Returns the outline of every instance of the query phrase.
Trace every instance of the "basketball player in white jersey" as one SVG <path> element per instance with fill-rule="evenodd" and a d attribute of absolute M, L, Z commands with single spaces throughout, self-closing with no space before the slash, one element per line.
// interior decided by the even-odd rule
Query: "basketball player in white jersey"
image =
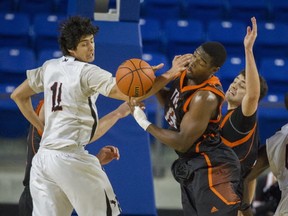
<path fill-rule="evenodd" d="M 270 169 L 276 178 L 278 182 L 279 188 L 281 191 L 281 199 L 275 212 L 274 216 L 288 216 L 288 122 L 278 131 L 272 136 L 266 140 L 266 147 L 267 155 L 270 167 Z M 285 102 L 286 107 L 288 110 L 288 96 L 286 93 Z"/>
<path fill-rule="evenodd" d="M 89 143 L 98 127 L 98 117 L 95 103 L 99 94 L 112 98 L 129 101 L 129 97 L 124 95 L 117 89 L 115 78 L 108 72 L 95 65 L 88 63 L 94 61 L 94 35 L 98 32 L 98 27 L 94 26 L 90 19 L 76 16 L 69 18 L 61 24 L 59 42 L 62 52 L 64 56 L 58 59 L 52 59 L 45 62 L 41 67 L 27 71 L 27 79 L 11 93 L 11 98 L 15 101 L 20 110 L 30 123 L 34 125 L 38 131 L 43 132 L 39 150 L 33 159 L 30 179 L 31 193 L 33 201 L 33 216 L 71 216 L 73 206 L 79 216 L 114 216 L 120 214 L 118 203 L 109 180 L 96 157 L 86 152 L 84 146 Z M 180 73 L 190 61 L 190 56 L 179 56 L 175 61 L 171 69 L 157 78 L 151 90 L 151 94 L 157 91 L 158 83 L 167 83 Z M 45 127 L 34 111 L 31 101 L 31 96 L 44 91 Z M 152 68 L 156 70 L 164 65 L 160 64 Z"/>

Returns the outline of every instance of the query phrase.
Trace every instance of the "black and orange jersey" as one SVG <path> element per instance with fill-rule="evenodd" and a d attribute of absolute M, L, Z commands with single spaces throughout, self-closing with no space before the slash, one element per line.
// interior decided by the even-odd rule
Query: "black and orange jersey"
<path fill-rule="evenodd" d="M 251 116 L 247 117 L 243 115 L 241 105 L 235 109 L 228 111 L 226 115 L 222 119 L 220 126 L 222 130 L 221 131 L 222 142 L 226 145 L 232 148 L 240 160 L 242 176 L 245 177 L 251 169 L 256 161 L 257 157 L 258 147 L 259 141 L 259 137 L 257 125 L 257 111 Z"/>
<path fill-rule="evenodd" d="M 39 145 L 41 140 L 41 136 L 38 132 L 36 128 L 32 125 L 30 125 L 29 131 L 27 139 L 27 154 L 26 165 L 25 174 L 23 182 L 24 187 L 29 185 L 30 177 L 30 172 L 32 164 L 32 160 L 34 156 L 37 152 L 39 148 Z M 44 101 L 42 100 L 41 100 L 38 105 L 35 111 L 38 116 L 40 111 L 40 110 L 43 105 Z"/>
<path fill-rule="evenodd" d="M 179 131 L 181 122 L 183 117 L 189 108 L 189 104 L 197 91 L 210 91 L 217 95 L 219 99 L 218 112 L 218 116 L 214 119 L 210 119 L 209 123 L 206 130 L 203 134 L 195 143 L 200 143 L 204 138 L 209 137 L 208 142 L 213 144 L 220 143 L 219 126 L 221 118 L 221 109 L 222 103 L 224 99 L 224 94 L 221 83 L 217 77 L 213 76 L 201 84 L 191 86 L 187 84 L 188 79 L 186 76 L 186 72 L 183 72 L 172 84 L 168 95 L 165 106 L 165 118 L 169 125 L 171 130 Z M 189 152 L 197 152 L 206 151 L 205 149 L 201 149 L 199 146 L 193 145 Z"/>

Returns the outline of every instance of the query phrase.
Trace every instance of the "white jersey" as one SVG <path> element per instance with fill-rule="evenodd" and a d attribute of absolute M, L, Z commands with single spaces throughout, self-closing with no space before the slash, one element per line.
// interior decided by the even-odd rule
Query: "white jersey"
<path fill-rule="evenodd" d="M 36 69 L 27 71 L 28 82 L 31 88 L 37 93 L 44 91 L 45 125 L 44 131 L 40 145 L 42 147 L 50 149 L 58 149 L 72 145 L 82 146 L 87 144 L 92 137 L 97 127 L 98 117 L 97 111 L 95 103 L 99 93 L 107 96 L 112 88 L 115 84 L 115 78 L 112 77 L 112 74 L 94 65 L 78 61 L 73 57 L 62 56 L 62 58 L 49 60 L 41 67 Z"/>
<path fill-rule="evenodd" d="M 277 179 L 281 193 L 281 199 L 279 204 L 275 213 L 275 216 L 281 216 L 288 215 L 288 207 L 287 209 L 288 203 L 288 124 L 287 124 L 282 127 L 280 131 L 278 131 L 272 136 L 266 140 L 266 144 L 267 154 L 270 166 L 270 168 L 272 172 Z"/>

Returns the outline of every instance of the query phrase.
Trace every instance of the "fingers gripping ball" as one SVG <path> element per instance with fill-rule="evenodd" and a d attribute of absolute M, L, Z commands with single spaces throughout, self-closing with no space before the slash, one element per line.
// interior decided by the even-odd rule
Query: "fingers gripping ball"
<path fill-rule="evenodd" d="M 133 97 L 139 97 L 144 95 L 149 92 L 149 91 L 152 87 L 155 79 L 155 75 L 153 70 L 151 66 L 146 62 L 143 60 L 135 58 L 134 58 L 127 60 L 120 65 L 117 70 L 116 75 L 116 79 L 117 85 L 121 92 L 128 96 Z"/>

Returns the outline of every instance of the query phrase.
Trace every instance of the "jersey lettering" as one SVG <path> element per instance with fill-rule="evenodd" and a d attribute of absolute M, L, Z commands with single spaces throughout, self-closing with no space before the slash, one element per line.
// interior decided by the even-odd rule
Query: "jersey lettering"
<path fill-rule="evenodd" d="M 58 82 L 54 82 L 54 83 L 51 87 L 50 89 L 52 90 L 52 112 L 58 111 L 63 109 L 61 105 L 60 106 L 61 100 L 62 88 L 62 84 L 61 82 L 59 88 L 58 86 Z M 56 104 L 57 101 L 57 106 Z"/>
<path fill-rule="evenodd" d="M 178 106 L 179 96 L 180 94 L 178 90 L 176 88 L 171 97 L 172 98 L 170 98 L 173 104 L 174 110 L 171 106 L 169 109 L 166 113 L 165 118 L 168 123 L 171 127 L 173 127 L 177 129 L 176 118 L 177 120 L 174 109 L 176 109 Z"/>
<path fill-rule="evenodd" d="M 168 123 L 171 127 L 177 128 L 176 121 L 176 116 L 174 111 L 173 108 L 170 107 L 168 111 L 166 113 L 165 118 Z"/>
<path fill-rule="evenodd" d="M 178 106 L 178 103 L 177 105 L 179 98 L 179 94 L 180 94 L 178 90 L 176 88 L 172 96 L 171 97 L 172 102 L 173 100 L 173 105 L 175 108 L 175 110 Z"/>

